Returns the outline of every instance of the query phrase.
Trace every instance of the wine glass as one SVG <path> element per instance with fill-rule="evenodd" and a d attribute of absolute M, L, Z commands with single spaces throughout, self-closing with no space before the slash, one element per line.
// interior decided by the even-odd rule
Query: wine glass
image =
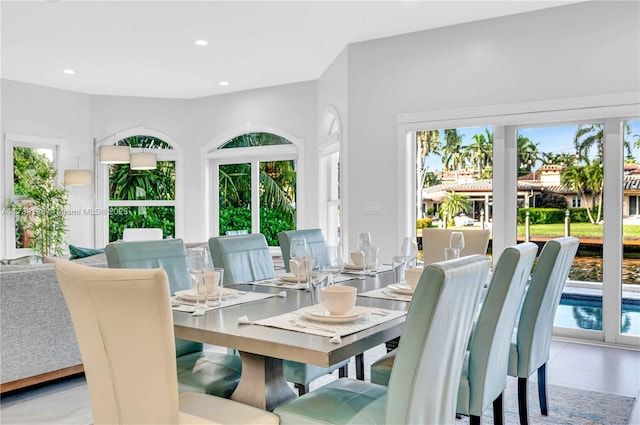
<path fill-rule="evenodd" d="M 363 275 L 366 275 L 367 271 L 367 257 L 372 243 L 371 240 L 371 236 L 370 232 L 362 232 L 358 234 L 358 238 L 359 242 L 357 248 L 362 252 L 363 258 Z"/>
<path fill-rule="evenodd" d="M 193 248 L 188 251 L 187 262 L 188 271 L 195 281 L 195 293 L 196 297 L 195 310 L 197 311 L 203 307 L 200 303 L 200 293 L 201 295 L 200 285 L 203 281 L 203 277 L 207 271 L 213 268 L 212 260 L 207 247 L 198 247 L 197 248 Z M 206 282 L 204 291 L 205 297 L 205 302 L 204 306 L 206 306 L 206 299 L 207 293 Z"/>
<path fill-rule="evenodd" d="M 465 235 L 461 232 L 452 232 L 450 236 L 450 248 L 454 249 L 456 258 L 458 258 L 459 257 L 461 252 L 465 245 L 464 236 Z"/>
<path fill-rule="evenodd" d="M 323 269 L 328 272 L 329 276 L 329 284 L 330 286 L 334 284 L 335 277 L 342 271 L 344 266 L 343 261 L 342 251 L 339 246 L 328 246 L 325 248 L 324 259 L 324 265 Z"/>
<path fill-rule="evenodd" d="M 411 237 L 404 237 L 401 250 L 402 255 L 406 258 L 406 267 L 415 267 L 415 261 L 417 257 L 418 253 L 418 246 L 415 238 Z"/>
<path fill-rule="evenodd" d="M 307 270 L 306 258 L 308 255 L 308 248 L 307 243 L 305 239 L 292 239 L 290 249 L 290 259 L 296 264 L 297 268 L 297 274 L 296 272 L 298 287 L 300 284 L 300 272 L 302 269 L 302 264 L 305 264 L 305 270 Z"/>

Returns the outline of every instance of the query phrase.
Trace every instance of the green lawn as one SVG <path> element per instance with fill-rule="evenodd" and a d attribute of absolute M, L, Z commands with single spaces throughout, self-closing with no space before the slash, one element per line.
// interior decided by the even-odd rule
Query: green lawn
<path fill-rule="evenodd" d="M 588 223 L 571 223 L 570 228 L 570 234 L 577 237 L 601 239 L 603 234 L 603 225 L 595 225 Z M 558 224 L 538 224 L 530 226 L 530 236 L 564 236 L 564 223 Z M 623 225 L 623 235 L 624 239 L 640 239 L 640 225 Z M 525 231 L 525 225 L 517 225 L 517 232 L 518 236 L 524 237 Z"/>

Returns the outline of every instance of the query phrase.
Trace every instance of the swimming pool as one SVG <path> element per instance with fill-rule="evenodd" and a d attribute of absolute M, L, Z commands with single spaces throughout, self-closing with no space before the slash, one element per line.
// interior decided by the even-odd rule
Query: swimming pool
<path fill-rule="evenodd" d="M 562 327 L 602 331 L 602 296 L 577 294 L 573 293 L 563 293 L 556 314 L 553 326 Z M 640 300 L 634 299 L 623 298 L 622 302 L 621 323 L 622 333 L 632 335 L 640 335 Z"/>

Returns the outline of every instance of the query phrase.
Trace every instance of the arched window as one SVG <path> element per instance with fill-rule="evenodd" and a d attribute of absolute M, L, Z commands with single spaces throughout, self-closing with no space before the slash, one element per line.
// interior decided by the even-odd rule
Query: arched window
<path fill-rule="evenodd" d="M 226 140 L 209 153 L 213 163 L 212 192 L 213 234 L 263 233 L 271 246 L 278 246 L 277 233 L 284 230 L 296 229 L 298 206 L 297 200 L 298 180 L 298 149 L 289 138 L 267 132 L 249 132 Z"/>
<path fill-rule="evenodd" d="M 181 223 L 179 209 L 179 194 L 180 168 L 179 164 L 180 152 L 175 144 L 164 135 L 148 130 L 138 129 L 134 132 L 124 132 L 116 135 L 103 145 L 129 146 L 132 153 L 155 153 L 157 168 L 148 170 L 132 170 L 129 164 L 110 164 L 102 167 L 103 183 L 101 187 L 104 214 L 97 214 L 99 222 L 98 245 L 101 245 L 100 236 L 105 243 L 121 239 L 125 228 L 162 228 L 164 238 L 174 237 L 181 235 Z"/>

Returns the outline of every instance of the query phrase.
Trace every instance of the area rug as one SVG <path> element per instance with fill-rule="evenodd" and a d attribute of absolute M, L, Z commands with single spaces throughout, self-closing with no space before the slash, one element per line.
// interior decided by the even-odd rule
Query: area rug
<path fill-rule="evenodd" d="M 628 425 L 635 402 L 634 398 L 608 394 L 572 388 L 550 385 L 548 387 L 548 398 L 549 416 L 541 416 L 540 411 L 536 382 L 529 382 L 529 411 L 530 425 L 557 425 L 561 424 L 572 425 Z M 519 424 L 519 419 L 517 401 L 517 379 L 509 377 L 508 386 L 504 394 L 505 424 Z M 493 424 L 493 410 L 489 408 L 483 417 L 483 425 Z M 466 417 L 456 421 L 456 425 L 464 425 L 470 421 Z"/>

